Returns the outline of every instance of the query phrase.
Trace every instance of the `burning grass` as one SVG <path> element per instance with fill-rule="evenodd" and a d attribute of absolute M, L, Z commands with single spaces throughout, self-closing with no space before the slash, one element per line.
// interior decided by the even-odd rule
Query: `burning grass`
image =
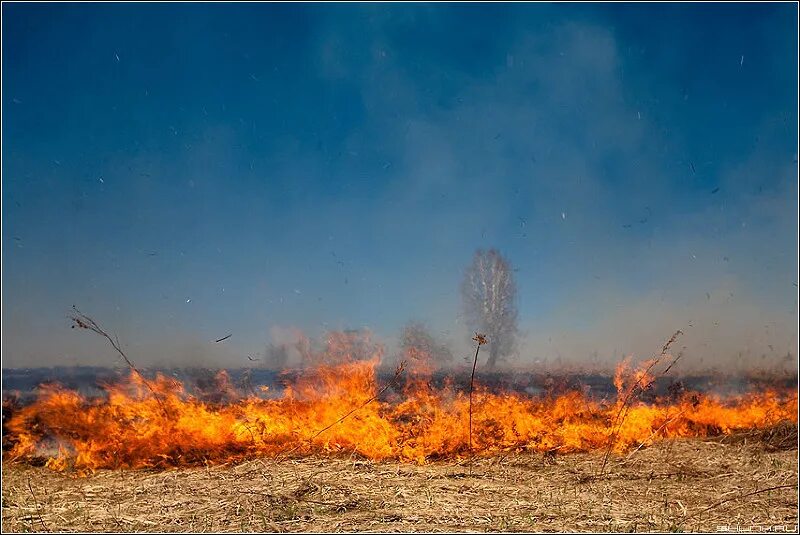
<path fill-rule="evenodd" d="M 389 382 L 378 381 L 379 354 L 367 360 L 352 360 L 348 339 L 336 336 L 312 366 L 287 379 L 282 392 L 274 394 L 266 387 L 238 390 L 222 371 L 198 393 L 164 374 L 149 379 L 134 367 L 126 380 L 103 386 L 105 395 L 90 397 L 54 384 L 41 386 L 37 400 L 4 413 L 3 525 L 7 530 L 136 531 L 572 531 L 715 531 L 720 528 L 797 529 L 797 389 L 779 385 L 725 396 L 671 387 L 659 393 L 654 385 L 678 359 L 665 358 L 676 333 L 657 356 L 634 367 L 623 361 L 613 380 L 617 396 L 592 395 L 585 387 L 534 395 L 482 383 L 433 382 L 430 360 L 412 348 Z"/>
<path fill-rule="evenodd" d="M 604 476 L 595 477 L 604 453 L 512 453 L 474 459 L 471 477 L 464 462 L 434 462 L 423 465 L 370 460 L 356 454 L 322 458 L 316 456 L 288 460 L 260 459 L 232 465 L 156 470 L 101 470 L 87 478 L 22 464 L 4 464 L 2 524 L 8 531 L 346 531 L 644 531 L 709 531 L 764 528 L 796 530 L 798 472 L 796 442 L 786 450 L 786 429 L 731 440 L 735 435 L 711 439 L 670 439 L 625 455 L 611 455 Z"/>
<path fill-rule="evenodd" d="M 709 436 L 768 428 L 780 423 L 797 424 L 797 390 L 783 389 L 725 397 L 686 391 L 639 399 L 653 380 L 647 376 L 652 362 L 645 368 L 620 367 L 614 381 L 620 394 L 614 399 L 595 399 L 578 390 L 551 396 L 531 396 L 477 386 L 474 396 L 474 410 L 470 410 L 470 396 L 451 384 L 435 390 L 420 372 L 394 391 L 379 387 L 375 376 L 376 360 L 336 364 L 320 364 L 290 383 L 280 397 L 265 399 L 252 395 L 242 396 L 220 375 L 213 402 L 188 394 L 180 382 L 161 375 L 146 385 L 141 374 L 132 373 L 127 381 L 105 387 L 107 396 L 90 399 L 55 385 L 45 386 L 34 403 L 15 410 L 5 425 L 6 460 L 36 464 L 44 459 L 48 467 L 58 471 L 72 469 L 85 475 L 102 468 L 163 468 L 239 462 L 255 458 L 329 454 L 355 454 L 373 460 L 395 460 L 419 464 L 440 460 L 462 460 L 471 455 L 493 456 L 515 452 L 548 452 L 569 453 L 603 450 L 621 453 L 645 447 L 665 438 Z"/>

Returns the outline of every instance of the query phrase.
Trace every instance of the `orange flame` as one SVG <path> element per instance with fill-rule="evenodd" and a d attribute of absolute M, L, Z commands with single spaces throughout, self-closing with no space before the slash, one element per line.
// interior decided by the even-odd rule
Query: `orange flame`
<path fill-rule="evenodd" d="M 72 467 L 84 474 L 103 468 L 169 467 L 238 461 L 259 456 L 355 453 L 374 460 L 391 459 L 417 463 L 468 456 L 468 395 L 448 384 L 438 390 L 429 386 L 430 368 L 424 356 L 416 352 L 400 400 L 371 400 L 378 391 L 376 371 L 380 353 L 368 360 L 336 362 L 324 358 L 274 400 L 254 396 L 234 398 L 226 374 L 217 376 L 222 396 L 213 402 L 187 394 L 181 382 L 159 375 L 150 383 L 165 408 L 135 373 L 122 384 L 105 387 L 108 396 L 102 399 L 86 399 L 76 392 L 56 386 L 44 386 L 35 402 L 14 412 L 7 425 L 8 437 L 14 445 L 8 457 L 22 462 L 57 447 L 59 452 L 47 461 L 48 468 L 61 471 Z M 614 451 L 621 452 L 667 437 L 699 437 L 773 425 L 781 421 L 797 422 L 798 399 L 796 391 L 767 391 L 726 398 L 686 392 L 676 400 L 659 399 L 646 403 L 632 398 L 624 422 L 614 422 L 620 402 L 594 401 L 581 392 L 570 392 L 554 397 L 534 397 L 508 392 L 494 392 L 479 384 L 474 393 L 473 443 L 479 456 L 508 451 L 545 451 L 576 452 L 607 448 L 611 439 Z M 642 377 L 641 370 L 629 371 L 628 362 L 623 362 L 614 378 L 620 396 Z M 316 433 L 356 408 L 352 415 L 321 433 Z M 345 341 L 332 337 L 328 349 L 338 350 Z"/>

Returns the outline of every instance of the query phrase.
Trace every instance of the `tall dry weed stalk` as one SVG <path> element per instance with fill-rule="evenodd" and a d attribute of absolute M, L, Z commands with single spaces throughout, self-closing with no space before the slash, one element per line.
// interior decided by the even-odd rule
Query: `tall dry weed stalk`
<path fill-rule="evenodd" d="M 655 381 L 657 377 L 649 375 L 650 373 L 662 360 L 667 354 L 670 348 L 679 336 L 683 334 L 682 330 L 677 330 L 663 346 L 659 354 L 654 357 L 642 373 L 640 373 L 636 381 L 627 391 L 612 423 L 612 431 L 604 455 L 602 465 L 596 477 L 599 477 L 603 475 L 609 457 L 629 410 L 630 402 L 647 390 Z M 665 375 L 681 357 L 680 353 L 659 375 L 659 377 Z"/>
<path fill-rule="evenodd" d="M 70 316 L 73 322 L 72 328 L 76 327 L 89 330 L 105 338 L 115 350 L 122 358 L 132 371 L 136 373 L 152 394 L 165 414 L 169 416 L 167 409 L 157 392 L 144 376 L 123 351 L 118 338 L 115 334 L 113 339 L 105 330 L 101 328 L 97 322 L 77 309 L 73 304 L 74 315 Z"/>
<path fill-rule="evenodd" d="M 474 379 L 480 347 L 488 342 L 487 341 L 486 335 L 476 332 L 473 339 L 477 344 L 470 381 L 469 390 L 469 431 L 470 475 L 472 470 L 473 449 L 472 438 L 473 405 L 473 397 Z"/>

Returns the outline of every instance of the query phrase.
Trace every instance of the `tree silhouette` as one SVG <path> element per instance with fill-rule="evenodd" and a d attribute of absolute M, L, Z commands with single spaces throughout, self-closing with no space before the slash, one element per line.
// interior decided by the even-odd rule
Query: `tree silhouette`
<path fill-rule="evenodd" d="M 475 254 L 471 265 L 467 268 L 461 288 L 465 315 L 470 329 L 484 333 L 488 339 L 489 358 L 487 364 L 488 368 L 494 368 L 498 362 L 511 354 L 516 343 L 517 331 L 516 288 L 511 268 L 507 260 L 495 249 L 485 251 L 478 249 Z"/>

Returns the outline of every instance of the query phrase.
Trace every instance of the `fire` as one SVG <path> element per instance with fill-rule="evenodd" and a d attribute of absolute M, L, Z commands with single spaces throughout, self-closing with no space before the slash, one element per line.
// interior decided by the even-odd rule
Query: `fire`
<path fill-rule="evenodd" d="M 58 471 L 73 468 L 82 474 L 105 468 L 175 467 L 239 461 L 260 456 L 356 454 L 372 459 L 423 463 L 441 459 L 454 459 L 469 456 L 468 395 L 451 383 L 437 390 L 429 386 L 430 367 L 416 355 L 421 364 L 408 368 L 404 387 L 380 397 L 376 372 L 380 355 L 367 360 L 338 362 L 323 358 L 274 399 L 263 399 L 254 392 L 246 397 L 236 394 L 224 372 L 216 377 L 221 395 L 212 401 L 189 394 L 181 383 L 159 374 L 148 386 L 134 373 L 123 383 L 104 387 L 107 395 L 100 399 L 86 399 L 78 393 L 56 386 L 43 386 L 37 401 L 14 412 L 6 427 L 12 447 L 7 458 L 23 462 L 51 450 L 47 466 Z M 608 448 L 620 453 L 663 438 L 707 436 L 773 425 L 782 421 L 797 422 L 797 391 L 766 391 L 725 398 L 695 392 L 646 402 L 631 399 L 624 419 L 615 422 L 624 390 L 643 375 L 620 365 L 615 382 L 620 394 L 617 401 L 596 400 L 577 390 L 556 396 L 528 396 L 512 392 L 495 392 L 485 385 L 475 385 L 472 447 L 478 456 L 510 451 L 538 451 L 581 452 Z"/>

